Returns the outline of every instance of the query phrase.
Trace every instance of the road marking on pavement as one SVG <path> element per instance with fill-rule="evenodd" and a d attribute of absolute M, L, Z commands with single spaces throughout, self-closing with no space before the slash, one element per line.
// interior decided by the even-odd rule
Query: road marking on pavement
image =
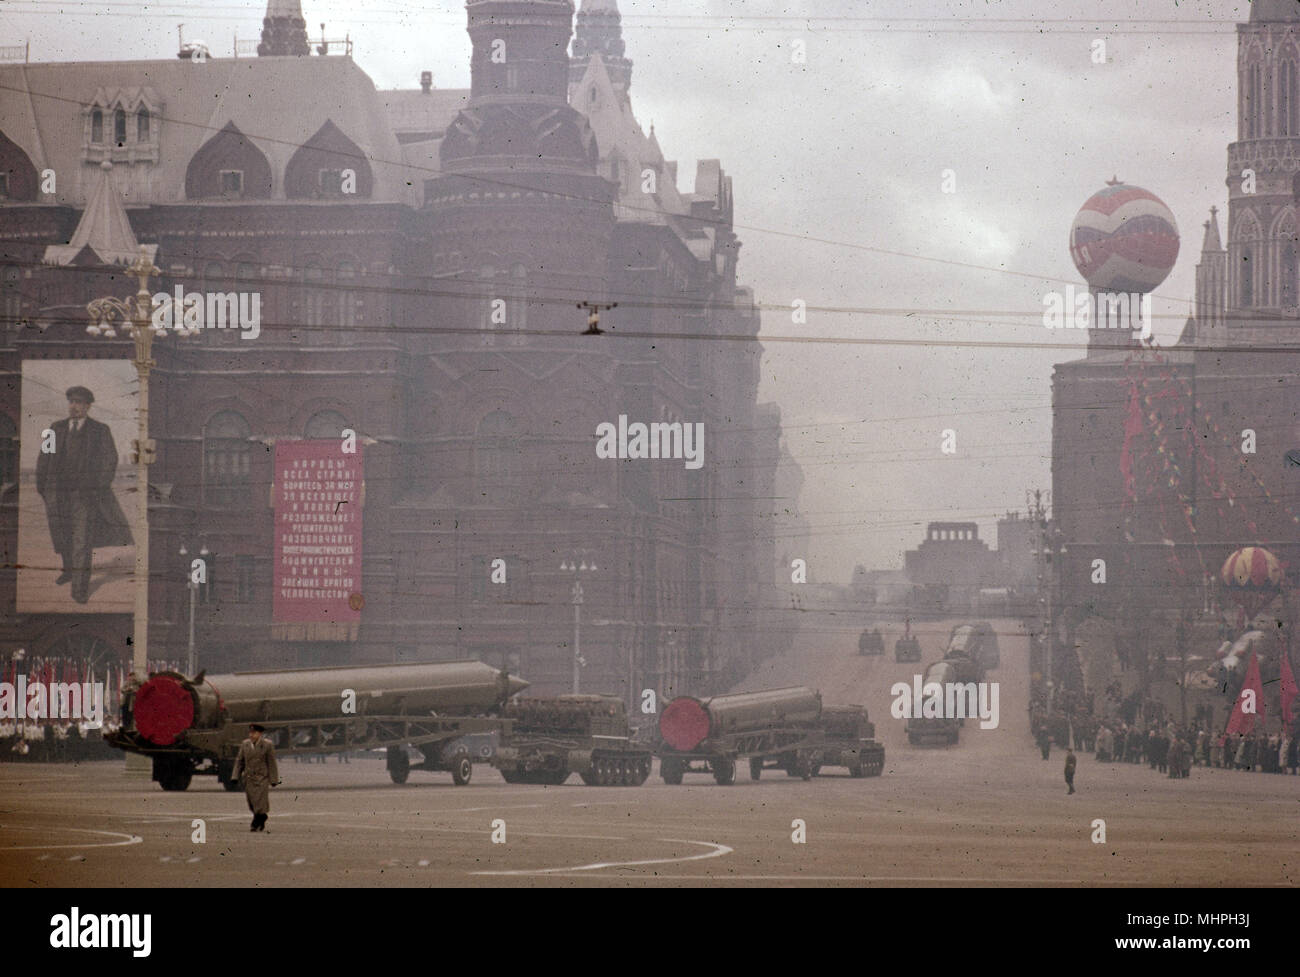
<path fill-rule="evenodd" d="M 663 842 L 694 845 L 711 848 L 713 850 L 693 855 L 669 858 L 614 862 L 593 863 L 588 865 L 541 869 L 486 871 L 471 872 L 470 875 L 517 876 L 586 872 L 618 867 L 630 867 L 691 861 L 714 858 L 731 853 L 735 850 L 728 846 L 714 843 L 681 839 L 654 839 Z"/>
<path fill-rule="evenodd" d="M 55 845 L 44 844 L 23 846 L 11 846 L 0 848 L 1 851 L 36 850 L 47 851 L 61 849 L 78 849 L 130 845 L 143 843 L 143 838 L 140 836 L 108 831 L 89 829 L 81 829 L 64 827 L 48 828 L 44 826 L 21 826 L 0 824 L 0 830 L 33 831 L 42 831 L 47 830 L 82 833 L 97 835 L 108 835 L 122 840 L 106 842 L 85 842 L 77 844 Z"/>

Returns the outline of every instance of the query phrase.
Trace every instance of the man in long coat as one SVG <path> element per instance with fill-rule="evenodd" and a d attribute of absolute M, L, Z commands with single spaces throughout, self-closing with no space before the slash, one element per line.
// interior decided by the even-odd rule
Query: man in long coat
<path fill-rule="evenodd" d="M 279 784 L 278 766 L 273 746 L 263 735 L 264 727 L 258 724 L 251 724 L 249 735 L 241 744 L 235 763 L 232 776 L 237 780 L 242 776 L 248 805 L 254 816 L 249 831 L 264 831 L 269 812 L 269 788 Z"/>
<path fill-rule="evenodd" d="M 53 450 L 39 453 L 36 470 L 36 490 L 45 502 L 48 524 L 54 548 L 62 562 L 62 571 L 55 584 L 72 583 L 72 599 L 83 604 L 88 602 L 94 547 L 131 545 L 133 541 L 130 526 L 118 503 L 112 487 L 117 465 L 117 452 L 110 427 L 87 416 L 95 397 L 87 387 L 73 386 L 66 391 L 70 417 L 52 423 Z"/>

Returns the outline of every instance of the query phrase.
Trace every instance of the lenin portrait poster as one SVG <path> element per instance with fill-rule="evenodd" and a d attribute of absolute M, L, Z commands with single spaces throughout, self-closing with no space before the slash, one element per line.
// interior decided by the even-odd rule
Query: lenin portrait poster
<path fill-rule="evenodd" d="M 137 374 L 128 360 L 28 361 L 23 363 L 20 466 L 17 610 L 24 613 L 130 613 L 134 607 L 135 470 L 129 458 L 136 432 Z"/>

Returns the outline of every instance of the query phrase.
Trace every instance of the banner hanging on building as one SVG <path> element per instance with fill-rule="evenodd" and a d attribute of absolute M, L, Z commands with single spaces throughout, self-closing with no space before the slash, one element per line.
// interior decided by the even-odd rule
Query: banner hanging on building
<path fill-rule="evenodd" d="M 276 442 L 273 504 L 275 508 L 275 564 L 272 637 L 283 640 L 356 640 L 363 603 L 361 581 L 363 448 L 353 441 L 328 440 Z"/>

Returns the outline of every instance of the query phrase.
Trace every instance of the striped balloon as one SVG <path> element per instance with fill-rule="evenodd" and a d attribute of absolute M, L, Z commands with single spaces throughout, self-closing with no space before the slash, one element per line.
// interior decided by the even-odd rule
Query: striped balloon
<path fill-rule="evenodd" d="M 1265 590 L 1276 590 L 1282 585 L 1284 575 L 1280 563 L 1270 551 L 1261 547 L 1244 547 L 1233 552 L 1226 560 L 1221 571 L 1221 578 L 1227 587 Z"/>
<path fill-rule="evenodd" d="M 1159 198 L 1142 188 L 1114 182 L 1091 197 L 1078 212 L 1070 231 L 1071 258 L 1091 288 L 1111 292 L 1150 292 L 1161 284 L 1173 268 L 1180 246 L 1177 224 L 1171 211 Z"/>

